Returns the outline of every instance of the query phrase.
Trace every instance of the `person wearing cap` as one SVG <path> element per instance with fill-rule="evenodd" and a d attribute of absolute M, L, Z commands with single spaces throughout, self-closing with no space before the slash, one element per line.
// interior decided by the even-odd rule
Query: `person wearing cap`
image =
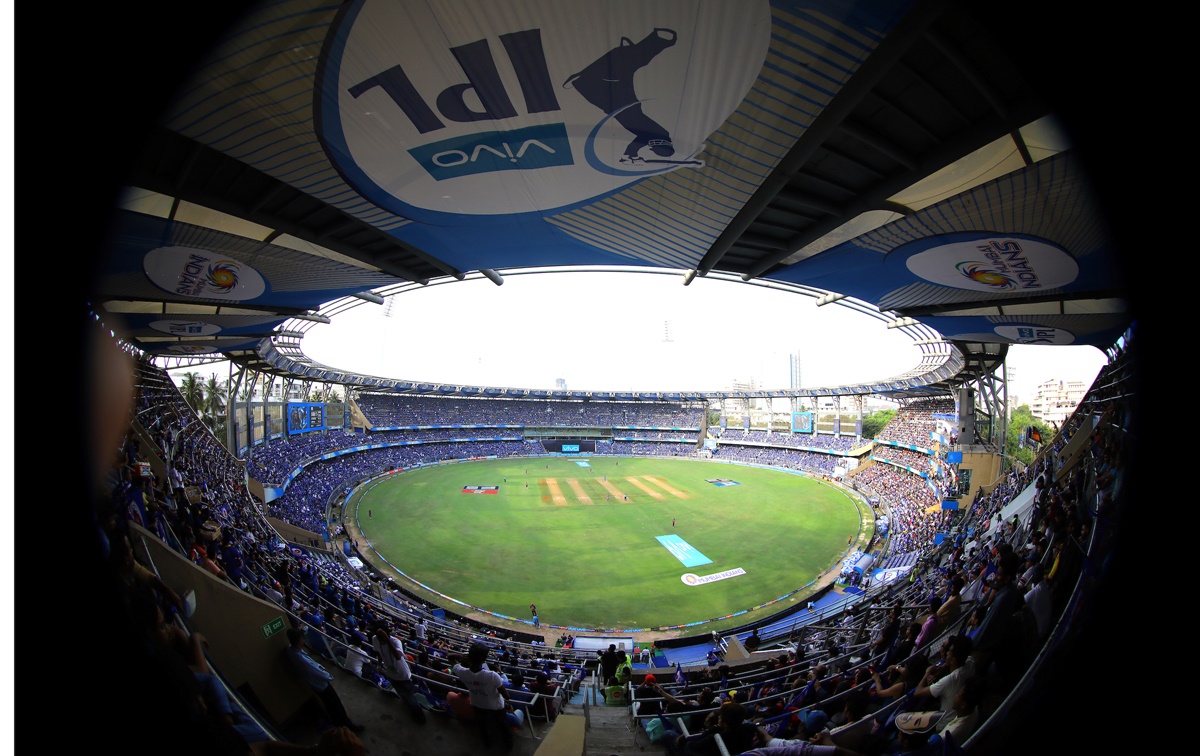
<path fill-rule="evenodd" d="M 647 674 L 641 683 L 634 689 L 632 697 L 634 702 L 641 701 L 638 710 L 638 716 L 655 715 L 663 711 L 663 703 L 659 699 L 665 700 L 668 705 L 687 706 L 684 702 L 662 689 L 658 683 L 654 674 Z"/>

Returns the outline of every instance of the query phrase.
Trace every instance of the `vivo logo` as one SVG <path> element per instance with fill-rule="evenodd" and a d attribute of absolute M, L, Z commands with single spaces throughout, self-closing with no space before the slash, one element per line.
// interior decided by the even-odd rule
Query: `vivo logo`
<path fill-rule="evenodd" d="M 492 131 L 452 138 L 412 148 L 408 152 L 435 180 L 439 181 L 468 175 L 508 170 L 527 170 L 573 164 L 565 124 L 558 123 L 530 127 L 508 131 Z"/>

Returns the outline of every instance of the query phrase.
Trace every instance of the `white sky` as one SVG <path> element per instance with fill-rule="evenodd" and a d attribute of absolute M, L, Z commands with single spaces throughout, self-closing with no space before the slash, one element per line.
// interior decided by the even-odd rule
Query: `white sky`
<path fill-rule="evenodd" d="M 502 287 L 485 280 L 456 282 L 411 290 L 393 298 L 391 317 L 384 316 L 385 307 L 366 303 L 308 331 L 301 345 L 310 358 L 333 367 L 398 379 L 552 390 L 558 377 L 572 390 L 720 390 L 755 378 L 763 389 L 788 388 L 789 353 L 800 352 L 804 388 L 871 381 L 901 374 L 919 363 L 920 349 L 898 330 L 887 330 L 883 322 L 838 306 L 817 307 L 810 297 L 751 285 L 698 277 L 686 288 L 680 275 L 592 272 L 506 275 Z M 1013 346 L 1010 351 L 1010 395 L 1032 399 L 1034 386 L 1047 379 L 1092 381 L 1106 359 L 1095 347 Z"/>
<path fill-rule="evenodd" d="M 485 279 L 412 290 L 395 297 L 390 318 L 382 306 L 365 304 L 307 332 L 302 344 L 306 354 L 327 365 L 393 378 L 552 390 L 558 377 L 572 390 L 717 390 L 754 379 L 764 388 L 788 388 L 790 352 L 802 354 L 802 383 L 810 387 L 894 376 L 916 365 L 921 355 L 908 338 L 863 315 L 832 306 L 817 308 L 811 298 L 782 291 L 700 277 L 684 288 L 681 275 L 591 272 L 508 275 L 500 288 Z M 867 345 L 859 339 L 864 327 L 874 334 Z"/>
<path fill-rule="evenodd" d="M 1005 362 L 1009 372 L 1009 400 L 1013 407 L 1031 403 L 1035 396 L 1036 386 L 1048 380 L 1081 380 L 1089 388 L 1099 371 L 1108 362 L 1104 352 L 1093 346 L 1055 346 L 1011 345 Z"/>

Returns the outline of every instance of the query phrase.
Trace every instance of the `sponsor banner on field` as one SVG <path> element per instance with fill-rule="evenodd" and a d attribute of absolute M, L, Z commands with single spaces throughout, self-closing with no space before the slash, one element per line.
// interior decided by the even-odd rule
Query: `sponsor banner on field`
<path fill-rule="evenodd" d="M 470 486 L 463 486 L 462 493 L 475 494 L 497 494 L 499 490 L 499 486 L 488 486 L 468 485 Z"/>
<path fill-rule="evenodd" d="M 696 586 L 718 581 L 741 575 L 746 574 L 745 570 L 739 567 L 724 571 L 703 576 L 699 576 L 692 573 L 686 573 L 681 576 L 681 580 L 685 585 Z"/>
<path fill-rule="evenodd" d="M 721 478 L 719 479 L 707 479 L 705 481 L 719 487 L 736 486 L 741 484 L 740 483 L 730 479 Z"/>

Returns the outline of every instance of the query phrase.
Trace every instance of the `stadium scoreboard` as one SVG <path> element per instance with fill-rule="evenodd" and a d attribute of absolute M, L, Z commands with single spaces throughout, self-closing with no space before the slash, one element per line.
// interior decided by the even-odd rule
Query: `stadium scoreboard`
<path fill-rule="evenodd" d="M 325 430 L 324 403 L 298 402 L 289 402 L 287 406 L 287 430 L 289 435 Z"/>

